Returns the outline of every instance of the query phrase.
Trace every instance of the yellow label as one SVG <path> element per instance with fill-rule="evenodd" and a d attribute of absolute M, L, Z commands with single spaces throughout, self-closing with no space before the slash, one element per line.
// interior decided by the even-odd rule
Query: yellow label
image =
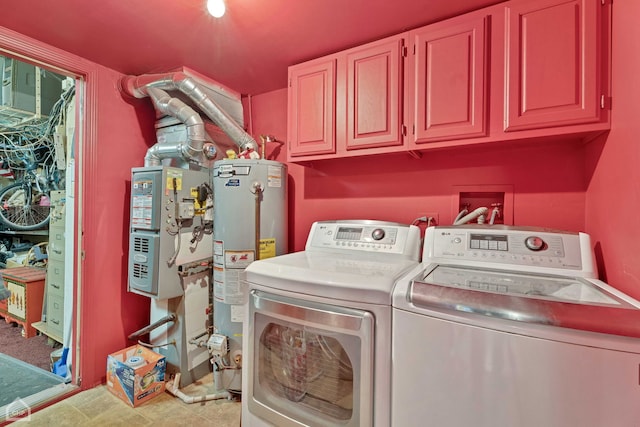
<path fill-rule="evenodd" d="M 182 189 L 182 173 L 178 171 L 168 170 L 167 173 L 167 181 L 166 188 L 169 190 L 174 190 L 174 185 L 173 183 L 175 178 L 176 186 L 175 191 L 181 191 Z"/>
<path fill-rule="evenodd" d="M 202 201 L 202 205 L 198 200 L 198 187 L 191 187 L 190 190 L 190 194 L 194 201 L 194 210 L 196 215 L 204 215 L 206 208 L 206 200 Z"/>
<path fill-rule="evenodd" d="M 264 259 L 270 258 L 276 256 L 276 238 L 269 238 L 267 239 L 260 239 L 259 258 Z"/>

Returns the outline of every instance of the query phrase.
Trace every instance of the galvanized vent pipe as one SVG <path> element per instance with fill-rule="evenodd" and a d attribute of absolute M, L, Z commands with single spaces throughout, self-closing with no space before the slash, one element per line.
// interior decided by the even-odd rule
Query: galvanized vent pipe
<path fill-rule="evenodd" d="M 177 72 L 166 74 L 150 74 L 138 76 L 126 76 L 120 82 L 121 92 L 139 98 L 150 96 L 154 101 L 154 106 L 159 113 L 172 115 L 193 128 L 188 135 L 194 138 L 182 152 L 187 155 L 196 155 L 193 151 L 201 150 L 206 139 L 204 125 L 198 113 L 179 100 L 174 98 L 167 100 L 164 91 L 179 90 L 194 102 L 214 124 L 221 128 L 242 151 L 258 149 L 256 141 L 247 133 L 215 102 L 203 91 L 195 80 L 183 72 Z M 156 162 L 160 152 L 169 152 L 172 147 L 158 147 L 155 153 L 148 154 L 152 162 Z"/>

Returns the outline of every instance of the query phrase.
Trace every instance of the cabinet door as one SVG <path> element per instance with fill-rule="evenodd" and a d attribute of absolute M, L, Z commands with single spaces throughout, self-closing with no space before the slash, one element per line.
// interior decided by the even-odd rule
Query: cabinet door
<path fill-rule="evenodd" d="M 289 156 L 295 156 L 335 153 L 335 97 L 336 59 L 328 59 L 322 61 L 291 67 L 289 71 Z"/>
<path fill-rule="evenodd" d="M 412 62 L 413 82 L 413 106 L 414 143 L 421 143 L 460 138 L 484 136 L 487 131 L 486 103 L 487 71 L 487 33 L 488 17 L 481 14 L 459 18 L 454 18 L 443 23 L 428 26 L 410 33 L 414 46 L 414 57 Z"/>
<path fill-rule="evenodd" d="M 398 37 L 390 40 L 386 39 L 381 42 L 369 44 L 362 48 L 350 50 L 346 55 L 347 69 L 347 129 L 346 150 L 377 147 L 397 146 L 403 144 L 402 121 L 403 84 L 402 75 L 403 58 L 402 54 L 404 38 Z"/>
<path fill-rule="evenodd" d="M 538 0 L 534 1 L 517 1 L 507 5 L 506 52 L 506 89 L 505 131 L 550 127 L 593 122 L 599 119 L 600 97 L 598 80 L 597 53 L 599 29 L 598 21 L 600 2 L 595 0 Z"/>

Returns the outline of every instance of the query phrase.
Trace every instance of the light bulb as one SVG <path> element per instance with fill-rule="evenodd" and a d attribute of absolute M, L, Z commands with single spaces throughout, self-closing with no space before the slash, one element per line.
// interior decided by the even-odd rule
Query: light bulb
<path fill-rule="evenodd" d="M 207 9 L 210 14 L 214 17 L 219 18 L 223 16 L 225 12 L 226 8 L 225 5 L 224 0 L 207 0 Z"/>

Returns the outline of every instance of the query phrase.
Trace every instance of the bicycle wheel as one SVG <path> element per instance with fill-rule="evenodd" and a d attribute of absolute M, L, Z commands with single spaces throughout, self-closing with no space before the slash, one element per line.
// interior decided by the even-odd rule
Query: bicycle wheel
<path fill-rule="evenodd" d="M 24 231 L 40 229 L 44 227 L 48 224 L 50 216 L 50 203 L 48 195 L 42 192 L 34 185 L 28 182 L 18 182 L 0 189 L 0 223 L 13 230 Z"/>

